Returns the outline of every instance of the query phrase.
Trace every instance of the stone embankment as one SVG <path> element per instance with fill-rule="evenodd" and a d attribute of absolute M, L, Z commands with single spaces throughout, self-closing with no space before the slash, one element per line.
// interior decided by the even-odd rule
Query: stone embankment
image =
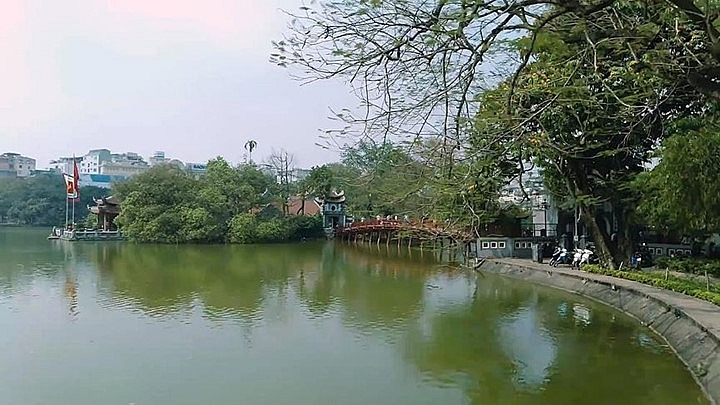
<path fill-rule="evenodd" d="M 565 268 L 556 268 L 522 259 L 487 259 L 477 269 L 478 271 L 499 274 L 561 289 L 590 298 L 614 307 L 634 317 L 666 340 L 669 345 L 688 368 L 712 404 L 720 404 L 720 307 L 710 303 L 681 294 L 632 281 Z"/>

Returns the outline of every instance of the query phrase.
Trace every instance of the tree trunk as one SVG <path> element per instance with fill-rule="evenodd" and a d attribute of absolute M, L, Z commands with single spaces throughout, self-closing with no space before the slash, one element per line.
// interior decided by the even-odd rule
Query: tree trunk
<path fill-rule="evenodd" d="M 586 205 L 580 205 L 580 209 L 585 225 L 589 228 L 595 244 L 596 252 L 601 263 L 602 264 L 610 269 L 615 269 L 613 251 L 610 246 L 609 242 L 609 238 L 600 228 L 596 220 L 593 207 L 589 207 Z"/>
<path fill-rule="evenodd" d="M 305 193 L 302 193 L 302 198 L 300 211 L 304 217 L 305 214 L 305 204 L 307 196 Z"/>
<path fill-rule="evenodd" d="M 615 254 L 614 256 L 616 264 L 624 263 L 628 263 L 633 252 L 633 243 L 631 231 L 630 219 L 631 211 L 626 207 L 618 205 L 613 205 L 613 206 L 618 224 L 617 236 Z"/>

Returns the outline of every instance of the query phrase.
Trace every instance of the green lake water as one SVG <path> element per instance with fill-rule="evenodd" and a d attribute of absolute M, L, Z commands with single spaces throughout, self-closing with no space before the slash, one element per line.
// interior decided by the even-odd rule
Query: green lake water
<path fill-rule="evenodd" d="M 685 367 L 652 332 L 627 316 L 577 296 L 518 281 L 449 268 L 435 263 L 431 253 L 373 246 L 359 247 L 321 242 L 265 246 L 168 246 L 56 241 L 46 240 L 47 230 L 0 228 L 0 404 L 136 405 L 193 404 L 597 404 L 670 405 L 707 403 Z"/>

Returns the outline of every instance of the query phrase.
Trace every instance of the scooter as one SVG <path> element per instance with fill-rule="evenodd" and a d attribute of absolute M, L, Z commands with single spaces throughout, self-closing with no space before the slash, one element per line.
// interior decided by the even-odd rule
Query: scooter
<path fill-rule="evenodd" d="M 573 259 L 571 265 L 572 268 L 576 268 L 579 269 L 581 260 L 584 253 L 584 249 L 576 249 L 574 250 Z"/>
<path fill-rule="evenodd" d="M 563 248 L 557 260 L 553 263 L 553 267 L 557 267 L 560 264 L 571 264 L 573 259 L 573 253 L 564 249 Z"/>
<path fill-rule="evenodd" d="M 589 249 L 584 249 L 583 252 L 581 259 L 578 265 L 578 268 L 581 268 L 583 265 L 588 264 L 595 264 L 599 261 L 598 260 L 597 256 L 593 250 Z"/>
<path fill-rule="evenodd" d="M 548 263 L 551 266 L 556 266 L 556 264 L 561 254 L 567 250 L 561 247 L 557 247 L 554 251 Z"/>

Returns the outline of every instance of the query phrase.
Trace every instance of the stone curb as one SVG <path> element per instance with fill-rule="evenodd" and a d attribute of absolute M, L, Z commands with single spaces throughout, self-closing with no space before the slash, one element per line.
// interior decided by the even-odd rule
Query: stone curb
<path fill-rule="evenodd" d="M 486 259 L 477 269 L 478 271 L 497 274 L 545 285 L 581 295 L 611 306 L 624 312 L 637 319 L 664 339 L 689 370 L 705 395 L 712 404 L 720 404 L 720 306 L 678 293 L 643 284 L 638 282 L 566 268 L 557 268 L 521 259 Z"/>

